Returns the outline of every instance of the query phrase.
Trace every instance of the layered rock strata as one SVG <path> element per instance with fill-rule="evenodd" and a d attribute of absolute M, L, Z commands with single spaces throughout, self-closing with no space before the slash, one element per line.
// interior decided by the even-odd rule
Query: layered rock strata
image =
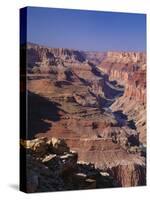
<path fill-rule="evenodd" d="M 128 115 L 130 119 L 135 121 L 136 126 L 140 134 L 139 136 L 140 138 L 141 143 L 146 143 L 146 55 L 145 53 L 131 52 L 128 53 L 124 52 L 108 52 L 105 58 L 100 64 L 100 68 L 106 73 L 108 74 L 111 80 L 115 80 L 125 87 L 125 91 L 123 96 L 118 99 L 112 106 L 112 110 L 116 111 L 117 110 L 123 110 L 124 113 Z"/>
<path fill-rule="evenodd" d="M 43 136 L 50 139 L 53 137 L 64 139 L 70 148 L 78 152 L 78 158 L 80 162 L 92 163 L 101 170 L 110 173 L 118 186 L 129 186 L 146 185 L 146 180 L 145 150 L 141 144 L 142 138 L 146 137 L 144 130 L 140 131 L 140 127 L 144 127 L 145 118 L 140 117 L 145 115 L 145 111 L 142 106 L 145 95 L 135 91 L 134 95 L 128 88 L 135 84 L 139 88 L 144 87 L 144 72 L 142 82 L 140 81 L 141 73 L 141 65 L 143 61 L 140 54 L 137 56 L 133 54 L 130 59 L 130 53 L 121 54 L 118 58 L 117 54 L 106 54 L 100 55 L 100 65 L 96 65 L 98 62 L 98 53 L 93 56 L 91 52 L 87 58 L 86 53 L 80 51 L 63 49 L 58 49 L 42 47 L 37 45 L 29 44 L 27 49 L 28 61 L 28 82 L 27 86 L 28 90 L 27 94 L 29 107 L 28 119 L 28 139 L 37 138 Z M 136 80 L 132 85 L 132 75 L 137 73 Z M 134 66 L 140 58 L 140 66 L 139 70 Z M 83 178 L 82 175 L 78 174 L 77 179 Z M 139 108 L 143 108 L 142 113 L 139 113 Z M 96 56 L 96 64 L 92 60 Z M 115 74 L 115 79 L 111 74 Z M 113 69 L 117 71 L 112 73 Z M 95 182 L 91 181 L 94 186 Z M 130 63 L 134 61 L 134 65 Z M 140 99 L 137 101 L 134 99 Z"/>

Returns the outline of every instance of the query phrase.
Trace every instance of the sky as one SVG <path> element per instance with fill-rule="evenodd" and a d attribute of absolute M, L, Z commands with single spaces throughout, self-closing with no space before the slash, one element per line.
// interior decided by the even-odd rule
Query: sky
<path fill-rule="evenodd" d="M 77 10 L 59 9 L 50 8 L 28 7 L 27 10 L 27 41 L 30 42 L 43 45 L 50 47 L 55 47 L 72 48 L 80 50 L 101 51 L 146 51 L 146 15 L 142 14 L 120 13 L 112 12 L 90 11 Z"/>

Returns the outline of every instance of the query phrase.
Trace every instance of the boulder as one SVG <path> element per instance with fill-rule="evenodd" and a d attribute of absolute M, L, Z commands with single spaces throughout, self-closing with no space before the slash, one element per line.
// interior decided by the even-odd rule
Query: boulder
<path fill-rule="evenodd" d="M 53 137 L 51 140 L 52 148 L 52 152 L 55 154 L 59 154 L 59 155 L 69 152 L 70 150 L 66 143 L 64 139 L 58 139 Z"/>
<path fill-rule="evenodd" d="M 44 155 L 46 154 L 48 150 L 48 146 L 46 142 L 47 142 L 47 138 L 43 137 L 41 138 L 34 139 L 32 140 L 21 140 L 21 145 L 27 149 L 29 149 L 33 151 L 35 155 L 36 153 L 39 157 Z"/>

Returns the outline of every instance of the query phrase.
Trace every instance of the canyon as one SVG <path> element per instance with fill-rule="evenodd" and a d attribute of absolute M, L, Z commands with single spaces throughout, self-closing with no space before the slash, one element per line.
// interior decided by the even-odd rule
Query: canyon
<path fill-rule="evenodd" d="M 98 179 L 96 184 L 95 179 L 91 182 L 93 186 L 85 187 L 85 177 L 83 187 L 80 187 L 78 183 L 74 186 L 75 182 L 61 180 L 65 186 L 63 187 L 53 187 L 51 191 L 75 189 L 113 187 L 124 187 L 146 185 L 146 54 L 141 52 L 92 52 L 61 48 L 50 48 L 39 45 L 28 43 L 26 48 L 22 49 L 26 51 L 27 73 L 27 91 L 26 93 L 28 102 L 27 125 L 27 130 L 25 138 L 21 138 L 32 143 L 33 140 L 40 141 L 40 138 L 46 138 L 46 143 L 54 138 L 64 141 L 67 147 L 77 154 L 75 163 L 79 166 L 86 162 L 87 168 L 94 164 L 94 169 L 99 174 L 107 174 L 107 181 L 105 181 L 97 175 Z M 39 157 L 34 158 L 30 155 L 32 165 L 35 166 L 34 162 L 39 162 Z M 84 170 L 79 170 L 75 173 L 84 173 Z M 46 190 L 38 188 L 37 191 L 41 191 Z M 47 156 L 46 152 L 42 160 Z M 71 186 L 66 186 L 67 182 Z M 59 154 L 57 151 L 53 154 Z"/>
<path fill-rule="evenodd" d="M 124 95 L 117 100 L 112 106 L 112 110 L 117 110 L 122 109 L 127 116 L 132 120 L 134 120 L 136 126 L 139 133 L 139 138 L 141 142 L 141 143 L 146 144 L 146 110 L 146 54 L 137 52 L 123 53 L 109 52 L 106 59 L 102 62 L 101 63 L 101 68 L 105 73 L 109 74 L 109 78 L 113 80 L 117 80 L 120 84 L 125 85 L 125 88 Z"/>

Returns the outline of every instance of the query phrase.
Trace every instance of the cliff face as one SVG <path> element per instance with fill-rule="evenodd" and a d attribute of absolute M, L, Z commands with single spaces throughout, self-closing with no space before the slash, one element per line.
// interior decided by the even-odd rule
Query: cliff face
<path fill-rule="evenodd" d="M 128 186 L 145 185 L 145 159 L 143 149 L 140 145 L 141 137 L 145 138 L 144 126 L 145 118 L 140 116 L 145 116 L 145 108 L 143 110 L 145 94 L 141 91 L 145 86 L 144 78 L 145 74 L 144 62 L 141 54 L 129 53 L 99 53 L 87 52 L 57 48 L 59 49 L 42 47 L 37 45 L 29 44 L 27 48 L 28 74 L 28 85 L 27 83 L 28 93 L 29 113 L 28 120 L 28 131 L 27 135 L 28 139 L 39 138 L 44 136 L 50 140 L 54 137 L 64 139 L 69 147 L 78 153 L 78 161 L 82 162 L 93 163 L 95 167 L 112 175 L 118 186 Z M 138 113 L 140 109 L 142 113 Z M 98 59 L 100 63 L 98 66 Z"/>
<path fill-rule="evenodd" d="M 100 67 L 104 72 L 108 74 L 110 79 L 118 81 L 122 86 L 123 84 L 125 88 L 124 95 L 117 100 L 112 106 L 112 108 L 114 111 L 119 109 L 124 110 L 124 114 L 125 112 L 129 117 L 130 118 L 134 119 L 137 127 L 140 134 L 140 141 L 144 143 L 146 142 L 146 88 L 146 54 L 144 53 L 133 52 L 125 53 L 113 52 L 109 52 L 103 61 L 101 62 Z"/>
<path fill-rule="evenodd" d="M 141 160 L 139 164 L 131 162 L 124 164 L 118 165 L 114 167 L 109 171 L 112 176 L 117 180 L 119 185 L 127 187 L 130 185 L 131 186 L 140 185 L 144 185 L 146 182 L 146 171 L 144 163 L 141 163 Z"/>
<path fill-rule="evenodd" d="M 30 73 L 46 73 L 51 72 L 51 67 L 60 65 L 65 61 L 72 63 L 73 62 L 77 62 L 75 63 L 81 62 L 81 63 L 85 61 L 85 58 L 83 54 L 78 51 L 69 49 L 61 48 L 45 48 L 45 47 L 33 44 L 28 44 L 27 47 L 27 63 L 28 69 Z"/>
<path fill-rule="evenodd" d="M 103 60 L 99 64 L 100 68 L 108 74 L 110 79 L 114 79 L 119 81 L 122 83 L 126 83 L 132 74 L 136 72 L 145 72 L 146 68 L 146 55 L 145 53 L 135 52 L 108 52 L 105 56 Z M 133 80 L 134 82 L 134 79 Z"/>
<path fill-rule="evenodd" d="M 113 51 L 115 52 L 107 52 L 106 55 L 105 60 L 103 61 L 107 62 L 122 63 L 126 64 L 129 63 L 136 63 L 140 62 L 141 63 L 145 63 L 146 55 L 145 53 L 139 52 L 117 52 Z"/>

